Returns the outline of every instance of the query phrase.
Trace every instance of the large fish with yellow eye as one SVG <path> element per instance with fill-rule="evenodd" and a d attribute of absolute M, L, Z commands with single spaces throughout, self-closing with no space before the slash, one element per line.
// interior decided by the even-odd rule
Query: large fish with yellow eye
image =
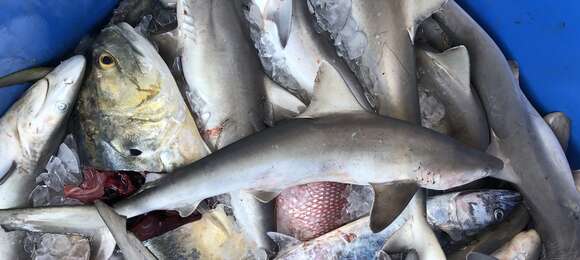
<path fill-rule="evenodd" d="M 208 149 L 198 131 L 194 120 L 187 107 L 167 66 L 151 44 L 126 23 L 122 23 L 103 29 L 93 45 L 91 68 L 80 95 L 76 112 L 77 117 L 76 138 L 79 143 L 81 157 L 90 165 L 99 169 L 160 172 L 169 172 L 176 168 L 193 162 L 208 154 Z"/>

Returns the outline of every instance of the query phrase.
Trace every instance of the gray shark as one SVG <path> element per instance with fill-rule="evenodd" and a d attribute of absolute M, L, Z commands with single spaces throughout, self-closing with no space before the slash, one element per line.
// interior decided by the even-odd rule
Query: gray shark
<path fill-rule="evenodd" d="M 530 103 L 522 92 L 505 58 L 498 47 L 481 27 L 452 0 L 441 12 L 435 14 L 434 18 L 456 43 L 464 45 L 469 49 L 472 62 L 472 81 L 478 92 L 485 108 L 490 126 L 493 131 L 491 153 L 505 160 L 507 170 L 499 177 L 515 184 L 525 199 L 525 203 L 529 208 L 533 220 L 545 246 L 545 255 L 547 259 L 575 259 L 580 257 L 580 194 L 576 191 L 568 163 L 560 144 L 550 128 Z"/>
<path fill-rule="evenodd" d="M 0 195 L 0 209 L 30 206 L 28 195 L 35 186 L 35 179 L 45 165 L 51 155 L 55 152 L 64 136 L 66 125 L 66 121 L 75 102 L 84 75 L 85 59 L 81 56 L 75 56 L 62 63 L 43 78 L 36 82 L 10 109 L 0 120 Z M 24 236 L 23 232 L 6 233 L 0 230 L 0 255 L 7 259 L 18 259 L 23 254 L 21 241 Z"/>
<path fill-rule="evenodd" d="M 391 189 L 384 192 L 394 195 L 388 200 L 374 201 L 370 226 L 373 231 L 380 231 L 391 222 L 405 207 L 418 187 L 441 190 L 459 186 L 481 178 L 498 174 L 503 168 L 503 161 L 476 150 L 465 147 L 450 138 L 427 129 L 417 127 L 396 119 L 383 118 L 365 111 L 352 96 L 340 75 L 330 64 L 323 62 L 318 73 L 315 94 L 311 104 L 299 119 L 290 120 L 230 145 L 195 163 L 177 170 L 174 174 L 160 180 L 157 185 L 115 205 L 115 209 L 119 214 L 130 217 L 157 209 L 177 210 L 184 216 L 192 212 L 203 199 L 225 193 L 241 190 L 250 192 L 263 201 L 271 200 L 282 190 L 288 187 L 314 182 L 329 181 L 364 185 L 369 183 L 390 184 Z"/>

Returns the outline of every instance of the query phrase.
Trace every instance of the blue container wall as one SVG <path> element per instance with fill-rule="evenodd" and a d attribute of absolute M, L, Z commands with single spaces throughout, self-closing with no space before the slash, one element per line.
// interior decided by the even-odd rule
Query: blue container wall
<path fill-rule="evenodd" d="M 580 2 L 575 0 L 544 1 L 532 0 L 492 1 L 488 0 L 457 0 L 487 31 L 500 46 L 508 58 L 515 60 L 520 64 L 522 88 L 532 102 L 541 113 L 557 111 L 565 112 L 572 120 L 573 133 L 568 157 L 574 168 L 580 167 L 580 122 L 580 109 L 576 105 L 580 100 Z M 116 0 L 18 0 L 0 2 L 0 76 L 16 71 L 48 62 L 62 55 L 76 45 L 80 38 L 106 18 L 116 3 Z M 0 89 L 0 114 L 1 116 L 26 88 L 25 86 Z"/>
<path fill-rule="evenodd" d="M 457 2 L 481 24 L 500 46 L 508 59 L 516 60 L 520 66 L 521 84 L 524 92 L 541 114 L 557 111 L 565 112 L 572 120 L 572 127 L 571 142 L 567 155 L 573 169 L 580 168 L 580 1 L 574 0 L 543 1 L 537 0 L 521 0 L 501 1 L 479 0 L 458 0 Z"/>
<path fill-rule="evenodd" d="M 80 39 L 108 16 L 116 4 L 117 0 L 1 0 L 0 5 L 0 76 L 27 68 L 44 64 L 53 60 L 75 47 Z M 8 88 L 0 89 L 0 116 L 4 113 L 11 105 L 26 89 L 29 85 L 20 85 Z"/>

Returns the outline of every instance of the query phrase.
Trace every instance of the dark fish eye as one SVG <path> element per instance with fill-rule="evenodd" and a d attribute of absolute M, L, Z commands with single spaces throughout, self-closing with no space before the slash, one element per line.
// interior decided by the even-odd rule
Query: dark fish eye
<path fill-rule="evenodd" d="M 106 52 L 100 55 L 98 59 L 99 66 L 104 69 L 106 69 L 114 67 L 116 65 L 116 61 L 114 57 L 110 54 Z"/>
<path fill-rule="evenodd" d="M 501 221 L 504 217 L 504 213 L 502 209 L 498 208 L 496 209 L 495 209 L 493 213 L 494 215 L 495 220 L 497 221 Z"/>
<path fill-rule="evenodd" d="M 129 149 L 129 152 L 131 156 L 138 156 L 142 154 L 142 151 L 138 149 Z"/>

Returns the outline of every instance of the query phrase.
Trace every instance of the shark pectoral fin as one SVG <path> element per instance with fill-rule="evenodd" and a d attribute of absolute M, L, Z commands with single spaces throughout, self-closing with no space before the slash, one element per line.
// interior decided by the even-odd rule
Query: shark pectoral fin
<path fill-rule="evenodd" d="M 498 260 L 498 259 L 492 256 L 489 256 L 489 255 L 477 252 L 470 252 L 466 257 L 467 260 Z"/>
<path fill-rule="evenodd" d="M 447 72 L 450 77 L 458 81 L 460 86 L 464 88 L 464 90 L 471 92 L 470 77 L 470 61 L 468 51 L 465 46 L 460 45 L 449 49 L 441 53 L 435 53 L 426 51 L 422 51 L 428 56 L 435 62 L 435 64 Z"/>
<path fill-rule="evenodd" d="M 310 105 L 307 107 L 305 112 L 298 117 L 303 118 L 313 118 L 329 114 L 351 112 L 366 112 L 362 106 L 357 101 L 340 74 L 331 64 L 323 60 L 319 67 L 315 81 L 313 94 Z"/>
<path fill-rule="evenodd" d="M 111 233 L 108 228 L 101 228 L 94 234 L 88 239 L 90 239 L 91 255 L 90 259 L 99 260 L 108 260 L 113 253 L 116 245 L 116 241 Z"/>
<path fill-rule="evenodd" d="M 419 188 L 415 183 L 393 183 L 389 184 L 371 184 L 374 191 L 374 200 L 370 215 L 370 229 L 375 233 L 379 232 L 389 225 L 403 211 Z"/>
<path fill-rule="evenodd" d="M 266 16 L 265 18 L 275 23 L 278 33 L 279 40 L 282 47 L 285 48 L 289 39 L 292 25 L 292 0 L 271 0 L 267 1 L 266 12 Z"/>
<path fill-rule="evenodd" d="M 544 118 L 545 122 L 547 123 L 552 130 L 561 145 L 563 150 L 566 151 L 567 149 L 570 137 L 570 130 L 571 122 L 569 118 L 562 112 L 555 112 L 547 114 Z"/>
<path fill-rule="evenodd" d="M 442 9 L 444 4 L 446 4 L 447 0 L 399 0 L 404 7 L 405 15 L 405 22 L 406 28 L 409 34 L 411 41 L 413 41 L 417 29 L 421 23 L 423 21 L 429 17 L 434 13 Z"/>
<path fill-rule="evenodd" d="M 299 240 L 291 236 L 286 235 L 281 233 L 273 232 L 267 232 L 267 234 L 278 246 L 278 251 L 282 253 L 283 252 L 301 244 L 302 242 Z"/>
<path fill-rule="evenodd" d="M 281 192 L 282 191 L 246 191 L 252 194 L 256 199 L 257 200 L 263 203 L 267 203 L 269 202 L 278 196 Z"/>
<path fill-rule="evenodd" d="M 8 158 L 2 158 L 0 161 L 0 185 L 5 182 L 5 181 L 17 167 L 17 163 L 12 159 Z"/>
<path fill-rule="evenodd" d="M 116 242 L 122 250 L 124 256 L 128 259 L 143 259 L 152 260 L 156 259 L 153 255 L 132 233 L 128 233 L 126 229 L 126 218 L 117 214 L 112 208 L 100 201 L 96 201 L 94 205 L 106 226 Z"/>

